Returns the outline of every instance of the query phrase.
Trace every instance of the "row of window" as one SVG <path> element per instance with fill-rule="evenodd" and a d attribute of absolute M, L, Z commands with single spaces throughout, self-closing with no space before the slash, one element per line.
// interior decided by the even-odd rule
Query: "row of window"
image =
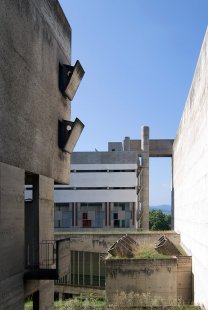
<path fill-rule="evenodd" d="M 62 278 L 55 282 L 56 284 L 61 285 L 70 285 L 81 286 L 100 287 L 105 288 L 105 266 L 103 258 L 105 254 L 91 252 L 75 251 L 71 251 L 71 273 Z"/>
<path fill-rule="evenodd" d="M 102 173 L 111 172 L 109 173 L 114 172 L 135 172 L 138 170 L 134 169 L 129 169 L 123 170 L 125 169 L 119 170 L 120 169 L 108 170 L 103 169 L 97 170 L 77 170 L 73 169 L 75 170 L 71 170 L 71 173 L 97 173 L 97 172 L 101 173 L 104 172 Z"/>
<path fill-rule="evenodd" d="M 55 220 L 55 228 L 69 228 L 73 227 L 88 228 L 103 228 L 109 225 L 115 228 L 129 228 L 131 224 L 134 225 L 135 219 L 135 203 L 114 202 L 110 207 L 105 203 L 79 203 L 79 211 L 76 203 L 56 203 L 54 216 Z"/>
<path fill-rule="evenodd" d="M 136 187 L 72 187 L 67 186 L 63 187 L 58 187 L 54 189 L 57 190 L 133 190 L 131 189 L 135 190 L 138 188 Z"/>

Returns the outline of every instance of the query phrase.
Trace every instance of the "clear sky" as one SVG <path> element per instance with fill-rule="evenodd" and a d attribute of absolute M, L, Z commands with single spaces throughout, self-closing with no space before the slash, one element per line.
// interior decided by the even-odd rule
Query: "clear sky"
<path fill-rule="evenodd" d="M 189 90 L 208 21 L 208 0 L 59 0 L 72 29 L 72 65 L 78 58 L 86 72 L 84 78 L 72 103 L 72 119 L 78 117 L 84 122 L 85 128 L 77 144 L 75 151 L 106 151 L 108 141 L 122 141 L 126 135 L 133 139 L 140 139 L 140 127 L 145 125 L 150 127 L 150 139 L 175 138 L 178 126 Z M 169 159 L 151 159 L 150 205 L 170 204 L 171 170 Z"/>

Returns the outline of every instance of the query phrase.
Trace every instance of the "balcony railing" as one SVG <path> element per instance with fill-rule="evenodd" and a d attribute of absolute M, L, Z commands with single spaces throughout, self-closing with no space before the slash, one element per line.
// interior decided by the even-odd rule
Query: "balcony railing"
<path fill-rule="evenodd" d="M 39 244 L 32 242 L 27 245 L 26 261 L 26 265 L 25 278 L 28 279 L 53 279 L 55 280 L 59 278 L 59 276 L 64 276 L 68 271 L 70 260 L 70 256 L 69 245 L 70 239 L 66 239 L 57 241 L 51 240 L 44 240 Z"/>

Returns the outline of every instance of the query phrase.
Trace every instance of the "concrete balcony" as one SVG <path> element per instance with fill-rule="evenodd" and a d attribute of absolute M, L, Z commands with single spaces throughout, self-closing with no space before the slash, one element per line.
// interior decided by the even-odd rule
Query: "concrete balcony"
<path fill-rule="evenodd" d="M 57 280 L 65 275 L 69 272 L 70 258 L 69 244 L 70 240 L 68 239 L 64 239 L 56 241 L 52 240 L 43 240 L 39 245 L 31 244 L 27 246 L 26 267 L 24 277 L 25 280 Z"/>

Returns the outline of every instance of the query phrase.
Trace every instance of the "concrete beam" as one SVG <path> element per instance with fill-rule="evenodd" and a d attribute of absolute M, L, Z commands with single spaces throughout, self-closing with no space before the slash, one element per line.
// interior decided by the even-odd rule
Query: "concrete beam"
<path fill-rule="evenodd" d="M 172 149 L 174 140 L 172 139 L 150 139 L 149 142 L 149 156 L 152 157 L 172 157 Z M 138 154 L 140 157 L 142 153 L 141 144 L 141 140 L 129 140 L 128 143 L 128 151 L 133 151 L 138 152 Z M 125 147 L 127 144 L 126 138 L 125 137 L 124 143 L 124 150 L 127 151 L 127 150 Z"/>

